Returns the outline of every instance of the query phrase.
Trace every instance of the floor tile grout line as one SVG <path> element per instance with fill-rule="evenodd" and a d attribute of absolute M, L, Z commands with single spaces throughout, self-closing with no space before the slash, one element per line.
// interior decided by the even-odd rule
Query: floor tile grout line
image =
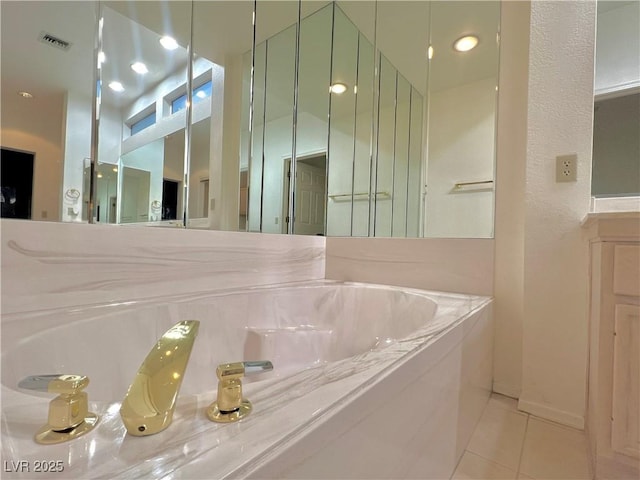
<path fill-rule="evenodd" d="M 468 449 L 470 442 L 464 450 L 485 460 L 486 461 L 515 472 L 518 473 L 519 465 L 521 459 L 524 442 L 524 436 L 526 432 L 528 424 L 529 414 L 525 412 L 515 409 L 501 407 L 494 404 L 497 408 L 504 411 L 521 417 L 525 417 L 525 430 L 522 437 L 518 460 L 518 464 L 516 464 L 515 468 L 500 461 L 493 457 Z M 488 403 L 482 415 L 484 415 L 485 411 L 489 408 L 489 403 Z M 477 429 L 480 422 L 480 420 L 475 428 Z"/>
<path fill-rule="evenodd" d="M 522 460 L 524 452 L 524 446 L 525 444 L 528 431 L 530 415 L 528 413 L 525 425 L 524 436 L 523 434 L 522 442 L 520 447 L 520 451 L 517 468 L 516 471 L 516 478 L 517 480 L 521 473 L 521 468 Z"/>

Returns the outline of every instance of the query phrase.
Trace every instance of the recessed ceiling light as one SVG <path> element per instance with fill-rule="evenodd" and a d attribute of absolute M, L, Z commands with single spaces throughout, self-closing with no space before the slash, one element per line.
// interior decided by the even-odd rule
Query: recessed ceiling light
<path fill-rule="evenodd" d="M 33 98 L 33 96 L 31 93 L 24 91 L 21 91 L 17 92 L 18 95 L 24 98 Z"/>
<path fill-rule="evenodd" d="M 159 40 L 161 44 L 165 49 L 169 50 L 173 50 L 177 49 L 179 45 L 175 39 L 169 36 L 164 36 Z"/>
<path fill-rule="evenodd" d="M 457 39 L 454 43 L 453 48 L 457 51 L 462 52 L 466 52 L 471 50 L 476 47 L 479 41 L 478 37 L 474 35 L 467 35 Z"/>
<path fill-rule="evenodd" d="M 434 49 L 433 46 L 430 45 L 428 48 L 428 55 L 427 55 L 429 60 L 433 58 L 434 53 Z"/>
<path fill-rule="evenodd" d="M 124 87 L 123 86 L 120 82 L 116 81 L 111 81 L 108 86 L 113 90 L 117 92 L 121 92 L 124 91 Z"/>
<path fill-rule="evenodd" d="M 345 92 L 346 92 L 347 88 L 348 88 L 346 84 L 342 83 L 334 83 L 334 84 L 330 86 L 330 93 L 341 94 Z"/>
<path fill-rule="evenodd" d="M 118 168 L 117 167 L 113 167 L 112 170 L 114 172 L 118 172 Z"/>
<path fill-rule="evenodd" d="M 97 178 L 103 178 L 103 177 L 102 173 L 97 173 Z"/>
<path fill-rule="evenodd" d="M 148 73 L 148 69 L 144 63 L 140 62 L 136 62 L 132 64 L 131 65 L 131 69 L 135 72 L 139 74 L 144 74 Z"/>

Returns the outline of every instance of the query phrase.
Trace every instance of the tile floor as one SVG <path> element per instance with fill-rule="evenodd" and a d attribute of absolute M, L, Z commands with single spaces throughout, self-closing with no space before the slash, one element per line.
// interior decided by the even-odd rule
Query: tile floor
<path fill-rule="evenodd" d="M 465 451 L 451 479 L 471 479 L 475 480 L 508 479 L 565 480 L 572 479 L 587 480 L 592 478 L 586 434 L 582 431 L 544 420 L 517 410 L 517 401 L 494 393 L 489 401 Z"/>

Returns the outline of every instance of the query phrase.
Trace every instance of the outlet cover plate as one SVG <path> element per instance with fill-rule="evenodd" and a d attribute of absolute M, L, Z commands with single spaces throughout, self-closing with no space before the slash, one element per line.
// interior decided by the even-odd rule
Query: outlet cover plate
<path fill-rule="evenodd" d="M 577 154 L 571 154 L 569 155 L 561 155 L 556 157 L 556 182 L 577 182 Z"/>

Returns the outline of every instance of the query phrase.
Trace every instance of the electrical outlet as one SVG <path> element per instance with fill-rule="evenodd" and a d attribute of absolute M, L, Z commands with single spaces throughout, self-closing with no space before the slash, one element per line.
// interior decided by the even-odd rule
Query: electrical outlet
<path fill-rule="evenodd" d="M 562 155 L 556 157 L 556 182 L 573 182 L 577 181 L 577 154 L 571 154 L 569 155 Z"/>

